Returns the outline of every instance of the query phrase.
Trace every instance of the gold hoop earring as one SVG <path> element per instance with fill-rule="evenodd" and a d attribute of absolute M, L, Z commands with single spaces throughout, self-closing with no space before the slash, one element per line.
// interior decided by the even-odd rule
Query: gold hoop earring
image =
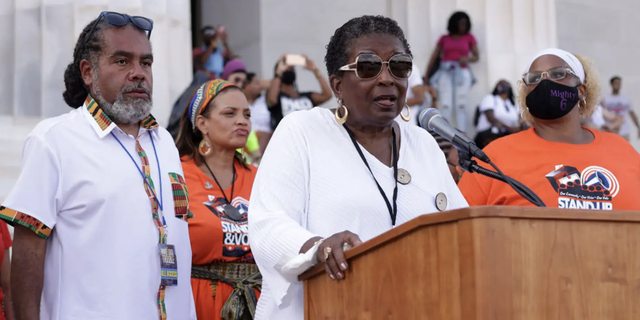
<path fill-rule="evenodd" d="M 407 113 L 406 115 L 401 113 L 400 115 L 402 119 L 406 122 L 409 122 L 411 119 L 411 111 L 409 107 L 405 103 L 406 110 L 407 108 Z"/>
<path fill-rule="evenodd" d="M 348 109 L 342 104 L 342 100 L 338 100 L 339 108 L 336 108 L 334 112 L 335 119 L 337 123 L 341 125 L 345 123 L 347 119 L 348 115 Z M 340 117 L 339 115 L 339 111 L 340 109 L 344 109 L 344 116 Z"/>
<path fill-rule="evenodd" d="M 198 149 L 199 153 L 203 156 L 208 156 L 210 153 L 211 155 L 211 146 L 209 142 L 205 139 L 202 139 L 202 140 L 199 145 Z"/>

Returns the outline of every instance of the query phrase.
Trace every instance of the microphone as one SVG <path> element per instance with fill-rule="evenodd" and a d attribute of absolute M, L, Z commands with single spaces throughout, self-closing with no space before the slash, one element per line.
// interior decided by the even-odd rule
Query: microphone
<path fill-rule="evenodd" d="M 452 143 L 454 147 L 460 151 L 475 157 L 484 162 L 489 163 L 490 159 L 474 142 L 448 123 L 439 113 L 437 109 L 433 108 L 429 108 L 422 111 L 419 116 L 419 125 L 423 128 L 437 133 Z"/>
<path fill-rule="evenodd" d="M 460 166 L 465 170 L 472 173 L 478 173 L 491 178 L 506 182 L 520 195 L 535 205 L 541 207 L 546 206 L 542 200 L 532 191 L 524 185 L 503 173 L 476 144 L 458 130 L 453 127 L 439 114 L 438 110 L 433 108 L 429 108 L 422 111 L 419 116 L 419 122 L 421 127 L 427 130 L 434 131 L 452 143 L 455 148 L 459 150 L 460 154 L 459 159 Z M 480 166 L 474 161 L 470 159 L 472 156 L 482 161 L 491 165 L 497 172 L 493 172 Z"/>

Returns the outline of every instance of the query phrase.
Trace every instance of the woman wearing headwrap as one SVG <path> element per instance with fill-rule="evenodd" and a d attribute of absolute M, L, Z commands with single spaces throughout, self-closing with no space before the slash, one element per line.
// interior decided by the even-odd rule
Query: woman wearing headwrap
<path fill-rule="evenodd" d="M 591 116 L 599 98 L 599 88 L 597 76 L 590 60 L 553 47 L 540 52 L 532 61 L 524 74 L 517 94 L 524 118 L 533 128 L 493 141 L 483 150 L 505 174 L 523 183 L 539 196 L 548 207 L 607 210 L 640 210 L 640 198 L 636 195 L 640 187 L 640 156 L 626 140 L 614 134 L 592 130 L 581 125 L 582 116 Z M 470 205 L 499 205 L 532 206 L 529 202 L 520 196 L 506 184 L 475 174 L 465 174 L 458 185 Z"/>
<path fill-rule="evenodd" d="M 221 78 L 222 79 L 234 85 L 244 89 L 247 84 L 248 79 L 248 75 L 245 64 L 239 59 L 233 59 L 225 65 Z M 262 154 L 260 151 L 260 146 L 258 140 L 258 136 L 255 131 L 251 131 L 249 135 L 247 145 L 243 148 L 239 150 L 242 154 L 248 164 L 257 164 Z"/>
<path fill-rule="evenodd" d="M 256 265 L 249 245 L 247 215 L 249 201 L 256 170 L 254 166 L 248 166 L 236 150 L 245 146 L 251 129 L 249 105 L 241 89 L 224 80 L 213 80 L 205 83 L 197 89 L 181 119 L 181 126 L 177 144 L 189 193 L 188 202 L 194 217 L 189 220 L 189 228 L 192 250 L 192 286 L 198 319 L 252 319 L 261 287 L 261 276 Z"/>

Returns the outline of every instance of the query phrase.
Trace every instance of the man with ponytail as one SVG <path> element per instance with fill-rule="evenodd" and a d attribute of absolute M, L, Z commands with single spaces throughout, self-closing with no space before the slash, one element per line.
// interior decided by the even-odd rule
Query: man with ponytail
<path fill-rule="evenodd" d="M 159 126 L 151 114 L 153 81 L 152 72 L 153 57 L 150 40 L 154 22 L 148 18 L 112 12 L 103 12 L 83 29 L 75 46 L 73 57 L 64 74 L 65 90 L 62 97 L 73 110 L 69 113 L 40 122 L 28 136 L 24 146 L 21 172 L 18 181 L 0 209 L 0 217 L 15 226 L 14 257 L 11 277 L 16 319 L 196 319 L 190 281 L 191 257 L 187 220 L 192 216 L 188 207 L 188 194 L 177 150 L 169 133 Z"/>

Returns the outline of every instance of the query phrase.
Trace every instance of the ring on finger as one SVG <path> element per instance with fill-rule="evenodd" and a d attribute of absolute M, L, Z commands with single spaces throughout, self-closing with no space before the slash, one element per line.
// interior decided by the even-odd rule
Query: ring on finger
<path fill-rule="evenodd" d="M 330 247 L 325 247 L 323 251 L 324 253 L 324 258 L 325 262 L 327 260 L 329 256 L 332 251 L 332 248 Z"/>

